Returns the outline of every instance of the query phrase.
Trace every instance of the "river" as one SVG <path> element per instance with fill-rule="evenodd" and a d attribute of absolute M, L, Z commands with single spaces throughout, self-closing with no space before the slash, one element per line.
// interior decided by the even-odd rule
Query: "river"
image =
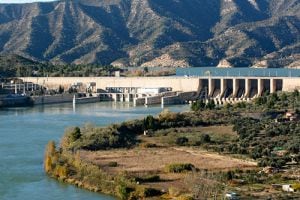
<path fill-rule="evenodd" d="M 130 119 L 141 118 L 146 115 L 150 114 L 155 115 L 162 111 L 161 106 L 145 107 L 133 107 L 131 104 L 106 102 L 78 105 L 74 109 L 72 104 L 49 105 L 26 108 L 9 108 L 0 110 L 0 200 L 24 200 L 28 199 L 33 200 L 67 200 L 65 199 L 79 200 L 83 199 L 88 200 L 111 200 L 115 198 L 108 196 L 90 192 L 73 186 L 58 182 L 55 180 L 47 177 L 43 171 L 43 161 L 44 149 L 49 140 L 54 140 L 58 142 L 63 133 L 65 128 L 69 126 L 79 126 L 85 123 L 92 123 L 96 125 L 105 125 Z M 189 109 L 187 105 L 166 107 L 172 111 L 180 111 Z"/>

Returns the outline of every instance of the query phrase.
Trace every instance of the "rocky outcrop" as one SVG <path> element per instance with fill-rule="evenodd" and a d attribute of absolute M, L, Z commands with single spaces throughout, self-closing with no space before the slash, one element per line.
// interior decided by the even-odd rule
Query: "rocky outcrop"
<path fill-rule="evenodd" d="M 189 65 L 189 63 L 184 60 L 177 60 L 173 58 L 168 54 L 163 54 L 163 55 L 148 62 L 143 63 L 141 66 L 144 67 L 188 67 Z"/>
<path fill-rule="evenodd" d="M 224 59 L 222 60 L 221 60 L 217 66 L 219 68 L 231 68 L 232 66 L 232 65 L 228 60 Z"/>

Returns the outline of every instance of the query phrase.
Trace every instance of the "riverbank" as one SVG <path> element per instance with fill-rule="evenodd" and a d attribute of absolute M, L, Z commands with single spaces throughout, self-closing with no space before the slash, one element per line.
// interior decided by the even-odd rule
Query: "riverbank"
<path fill-rule="evenodd" d="M 222 189 L 220 180 L 216 181 L 217 177 L 225 177 L 227 172 L 235 169 L 256 170 L 256 162 L 234 158 L 228 155 L 221 155 L 210 150 L 217 147 L 221 141 L 229 143 L 236 139 L 237 135 L 230 126 L 222 125 L 229 120 L 229 116 L 223 116 L 222 120 L 216 120 L 216 116 L 210 121 L 205 120 L 205 115 L 196 115 L 192 113 L 178 114 L 163 111 L 158 118 L 147 117 L 143 120 L 136 120 L 113 125 L 103 128 L 86 126 L 81 128 L 77 127 L 67 130 L 61 141 L 60 151 L 56 148 L 54 143 L 50 142 L 47 147 L 44 161 L 46 174 L 57 179 L 92 191 L 114 195 L 121 199 L 167 199 L 171 198 L 188 199 L 194 199 L 196 192 L 192 189 L 194 184 L 201 184 L 192 177 L 200 175 L 205 176 L 215 174 L 213 179 L 209 178 L 209 188 L 217 188 L 209 191 L 206 195 L 210 196 L 213 192 L 217 192 L 218 196 L 222 196 Z M 191 133 L 188 138 L 183 137 L 187 132 Z M 206 131 L 211 132 L 210 136 L 206 135 Z M 211 136 L 211 140 L 204 139 Z M 145 128 L 150 131 L 143 132 Z M 196 127 L 191 127 L 192 123 Z M 187 178 L 191 181 L 186 182 Z"/>
<path fill-rule="evenodd" d="M 220 108 L 199 102 L 192 107 L 195 112 L 174 113 L 166 111 L 162 112 L 156 117 L 149 115 L 143 119 L 128 121 L 103 127 L 89 126 L 69 128 L 61 140 L 59 150 L 55 148 L 54 143 L 48 145 L 45 158 L 45 171 L 51 176 L 93 191 L 112 194 L 122 199 L 174 199 L 223 198 L 227 191 L 238 192 L 242 199 L 265 198 L 293 198 L 299 194 L 286 194 L 272 185 L 284 185 L 288 183 L 297 188 L 299 183 L 293 174 L 297 173 L 294 167 L 289 166 L 292 161 L 292 166 L 299 166 L 299 149 L 294 148 L 295 134 L 299 128 L 299 111 L 295 110 L 294 115 L 289 114 L 292 118 L 284 117 L 282 109 L 290 108 L 300 101 L 300 96 L 298 92 L 292 93 L 272 94 L 263 98 L 256 99 L 254 103 L 231 105 Z M 281 173 L 266 171 L 264 167 L 270 168 Z M 284 150 L 284 155 L 276 149 Z M 284 135 L 285 142 L 281 143 Z"/>
<path fill-rule="evenodd" d="M 255 162 L 234 158 L 197 148 L 193 147 L 173 147 L 161 146 L 157 147 L 146 142 L 142 142 L 139 146 L 131 149 L 122 149 L 95 151 L 89 151 L 81 150 L 74 153 L 67 151 L 58 152 L 54 150 L 54 143 L 49 143 L 46 151 L 45 162 L 45 171 L 52 177 L 64 182 L 92 191 L 116 196 L 121 199 L 194 199 L 194 192 L 191 185 L 196 184 L 192 177 L 205 173 L 215 173 L 225 177 L 226 171 L 238 169 L 256 170 L 257 167 Z M 219 186 L 219 183 L 212 183 L 209 187 Z M 58 159 L 61 164 L 56 164 Z M 216 188 L 217 192 L 222 188 Z M 206 195 L 210 196 L 211 192 Z"/>

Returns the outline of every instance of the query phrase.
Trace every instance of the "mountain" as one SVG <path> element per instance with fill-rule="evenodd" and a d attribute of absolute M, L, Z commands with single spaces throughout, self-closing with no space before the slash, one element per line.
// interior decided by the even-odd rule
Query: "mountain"
<path fill-rule="evenodd" d="M 0 4 L 0 54 L 17 54 L 36 61 L 49 61 L 53 63 L 94 63 L 106 65 L 129 66 L 139 65 L 146 66 L 216 66 L 222 59 L 234 66 L 246 67 L 254 65 L 258 67 L 297 67 L 300 62 L 300 0 L 294 0 L 72 0 L 64 0 L 54 2 L 22 4 Z"/>
<path fill-rule="evenodd" d="M 0 55 L 0 77 L 7 77 L 22 76 L 20 75 L 27 76 L 31 76 L 32 74 L 32 70 L 33 70 L 38 67 L 44 66 L 44 64 L 28 59 L 18 55 L 11 54 L 9 55 Z"/>

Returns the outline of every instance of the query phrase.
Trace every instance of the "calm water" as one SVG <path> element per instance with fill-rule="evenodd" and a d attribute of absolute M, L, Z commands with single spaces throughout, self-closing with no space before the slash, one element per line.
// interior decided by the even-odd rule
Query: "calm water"
<path fill-rule="evenodd" d="M 92 200 L 96 199 L 105 200 L 115 199 L 114 198 L 94 193 L 68 185 L 56 181 L 47 177 L 43 171 L 43 160 L 44 148 L 49 140 L 53 140 L 58 141 L 67 126 L 82 125 L 87 122 L 90 122 L 97 125 L 104 125 L 129 119 L 140 118 L 148 114 L 157 114 L 162 111 L 162 107 L 133 107 L 128 104 L 102 103 L 94 103 L 96 104 L 77 105 L 75 111 L 71 104 L 52 105 L 29 108 L 15 108 L 0 110 L 0 200 L 42 200 L 53 199 L 57 200 L 78 199 Z M 188 105 L 166 107 L 173 111 L 188 110 Z"/>
<path fill-rule="evenodd" d="M 178 68 L 176 71 L 176 76 L 185 76 L 183 75 L 192 76 L 244 76 L 254 76 L 267 77 L 271 76 L 280 77 L 300 77 L 300 69 L 275 68 L 264 69 L 254 68 L 227 68 L 205 67 L 195 67 L 193 68 Z"/>

